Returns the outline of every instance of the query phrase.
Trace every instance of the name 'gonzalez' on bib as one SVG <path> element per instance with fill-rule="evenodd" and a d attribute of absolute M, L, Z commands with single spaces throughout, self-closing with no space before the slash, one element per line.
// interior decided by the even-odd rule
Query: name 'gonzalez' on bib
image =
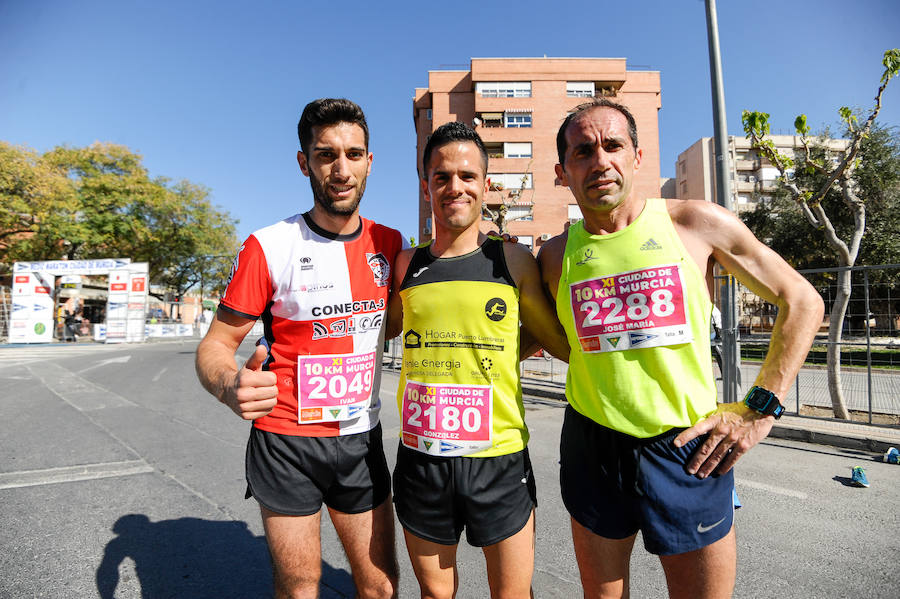
<path fill-rule="evenodd" d="M 693 337 L 684 302 L 685 293 L 679 264 L 657 266 L 580 281 L 569 285 L 571 304 L 576 333 L 583 351 L 591 353 L 673 345 L 691 342 Z"/>
<path fill-rule="evenodd" d="M 299 422 L 304 423 L 343 421 L 359 417 L 361 412 L 369 407 L 372 390 L 376 357 L 376 351 L 357 354 L 339 354 L 308 356 L 298 356 L 297 366 L 298 398 L 299 407 L 298 414 Z"/>
<path fill-rule="evenodd" d="M 446 456 L 466 455 L 491 447 L 492 401 L 492 387 L 488 385 L 418 383 L 414 381 L 407 381 L 402 399 L 402 443 L 408 447 L 428 454 Z"/>

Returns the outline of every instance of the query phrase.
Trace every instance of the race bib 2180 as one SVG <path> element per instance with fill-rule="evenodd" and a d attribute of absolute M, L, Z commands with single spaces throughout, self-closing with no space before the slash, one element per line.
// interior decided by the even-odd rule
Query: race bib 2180
<path fill-rule="evenodd" d="M 673 345 L 690 342 L 693 338 L 684 303 L 683 279 L 678 264 L 669 264 L 601 277 L 570 284 L 569 289 L 575 329 L 583 351 L 591 353 Z"/>

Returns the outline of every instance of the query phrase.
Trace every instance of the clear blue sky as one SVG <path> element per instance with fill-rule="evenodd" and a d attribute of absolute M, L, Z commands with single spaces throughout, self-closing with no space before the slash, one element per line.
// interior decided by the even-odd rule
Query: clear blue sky
<path fill-rule="evenodd" d="M 210 187 L 214 202 L 239 220 L 239 236 L 311 206 L 310 187 L 296 165 L 296 123 L 303 106 L 316 97 L 343 96 L 356 100 L 368 114 L 375 160 L 363 204 L 363 215 L 415 235 L 417 190 L 412 104 L 413 88 L 427 86 L 427 70 L 468 67 L 470 57 L 626 57 L 629 67 L 661 71 L 662 107 L 660 114 L 661 175 L 673 176 L 676 156 L 699 137 L 713 134 L 704 2 L 700 0 L 635 0 L 628 2 L 542 1 L 495 2 L 345 2 L 125 1 L 0 0 L 0 140 L 45 151 L 58 144 L 87 145 L 96 140 L 123 144 L 140 153 L 152 175 L 189 180 Z M 718 0 L 718 10 L 729 134 L 741 135 L 740 110 L 757 109 L 771 113 L 775 132 L 790 133 L 795 115 L 805 112 L 814 130 L 836 122 L 839 105 L 870 108 L 882 68 L 879 62 L 885 49 L 900 46 L 900 0 Z M 895 80 L 885 95 L 881 122 L 900 126 L 900 80 Z"/>

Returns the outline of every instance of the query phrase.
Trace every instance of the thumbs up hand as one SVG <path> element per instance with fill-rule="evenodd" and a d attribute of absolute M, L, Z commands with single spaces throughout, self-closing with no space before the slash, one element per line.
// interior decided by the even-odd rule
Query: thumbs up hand
<path fill-rule="evenodd" d="M 221 400 L 239 416 L 246 420 L 254 420 L 270 413 L 277 403 L 278 388 L 276 384 L 277 378 L 275 373 L 261 370 L 262 365 L 265 361 L 267 356 L 267 350 L 265 346 L 259 345 L 243 367 L 235 374 L 232 382 L 225 390 Z"/>

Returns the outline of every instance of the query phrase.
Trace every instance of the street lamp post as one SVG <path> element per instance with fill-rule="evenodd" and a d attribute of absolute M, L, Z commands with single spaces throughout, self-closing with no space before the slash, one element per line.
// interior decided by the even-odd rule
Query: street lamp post
<path fill-rule="evenodd" d="M 705 0 L 709 51 L 714 127 L 714 148 L 716 160 L 716 183 L 717 203 L 729 210 L 733 211 L 725 106 L 715 0 Z M 739 395 L 737 369 L 739 357 L 739 348 L 737 340 L 737 329 L 735 287 L 732 277 L 729 273 L 722 286 L 720 296 L 721 302 L 723 345 L 723 400 L 727 403 L 736 402 Z"/>

